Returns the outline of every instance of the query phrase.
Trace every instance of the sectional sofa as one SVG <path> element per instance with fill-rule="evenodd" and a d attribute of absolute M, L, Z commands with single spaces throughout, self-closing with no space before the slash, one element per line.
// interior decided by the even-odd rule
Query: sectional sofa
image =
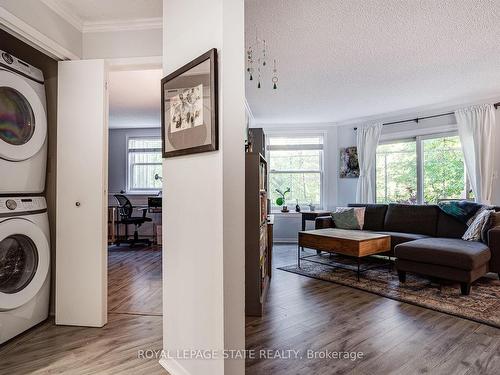
<path fill-rule="evenodd" d="M 400 282 L 405 283 L 407 272 L 424 275 L 438 279 L 450 280 L 460 283 L 462 294 L 469 295 L 472 282 L 489 272 L 494 272 L 500 274 L 500 226 L 488 231 L 488 244 L 474 241 L 465 241 L 461 239 L 466 230 L 466 225 L 446 214 L 436 205 L 376 204 L 351 204 L 350 207 L 365 207 L 365 221 L 363 230 L 391 235 L 391 255 L 396 257 L 395 263 Z M 335 227 L 331 216 L 316 217 L 316 229 Z M 500 207 L 495 209 L 500 212 Z"/>

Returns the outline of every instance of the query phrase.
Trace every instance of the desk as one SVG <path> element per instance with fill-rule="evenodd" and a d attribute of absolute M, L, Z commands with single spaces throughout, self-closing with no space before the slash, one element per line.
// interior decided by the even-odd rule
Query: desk
<path fill-rule="evenodd" d="M 316 211 L 307 211 L 301 212 L 302 216 L 302 231 L 306 231 L 306 221 L 315 221 L 316 218 L 322 216 L 327 216 L 331 215 L 331 211 L 323 210 L 320 210 Z"/>

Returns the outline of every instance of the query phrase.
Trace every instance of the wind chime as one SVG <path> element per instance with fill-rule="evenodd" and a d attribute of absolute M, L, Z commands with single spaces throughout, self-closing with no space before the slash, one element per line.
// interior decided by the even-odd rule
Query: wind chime
<path fill-rule="evenodd" d="M 265 40 L 258 38 L 256 31 L 255 43 L 247 48 L 247 71 L 250 82 L 254 80 L 254 75 L 256 72 L 257 78 L 257 88 L 260 89 L 263 81 L 266 70 L 268 70 L 268 60 L 267 45 Z M 275 91 L 278 87 L 278 79 L 277 64 L 276 59 L 273 59 L 272 77 L 271 79 L 272 87 Z"/>

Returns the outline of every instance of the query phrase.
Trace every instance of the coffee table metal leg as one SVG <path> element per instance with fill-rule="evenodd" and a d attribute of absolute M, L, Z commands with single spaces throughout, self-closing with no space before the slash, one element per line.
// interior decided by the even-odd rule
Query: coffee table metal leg
<path fill-rule="evenodd" d="M 357 280 L 359 283 L 360 279 L 360 257 L 357 257 Z"/>
<path fill-rule="evenodd" d="M 297 255 L 297 265 L 300 270 L 301 267 L 300 258 L 301 248 L 300 244 L 298 244 Z M 302 248 L 303 250 L 303 247 Z"/>

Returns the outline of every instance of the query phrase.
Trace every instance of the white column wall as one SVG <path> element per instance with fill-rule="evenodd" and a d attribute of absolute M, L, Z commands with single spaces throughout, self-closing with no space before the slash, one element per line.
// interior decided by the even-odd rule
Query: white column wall
<path fill-rule="evenodd" d="M 164 228 L 163 240 L 164 300 L 164 349 L 169 352 L 186 349 L 219 350 L 226 348 L 244 348 L 244 133 L 244 79 L 243 0 L 164 0 L 164 26 L 163 53 L 164 75 L 170 73 L 213 47 L 219 51 L 219 117 L 220 151 L 164 159 L 163 174 L 165 183 L 163 216 Z M 244 374 L 244 361 L 204 360 L 167 358 L 160 362 L 172 374 Z"/>

